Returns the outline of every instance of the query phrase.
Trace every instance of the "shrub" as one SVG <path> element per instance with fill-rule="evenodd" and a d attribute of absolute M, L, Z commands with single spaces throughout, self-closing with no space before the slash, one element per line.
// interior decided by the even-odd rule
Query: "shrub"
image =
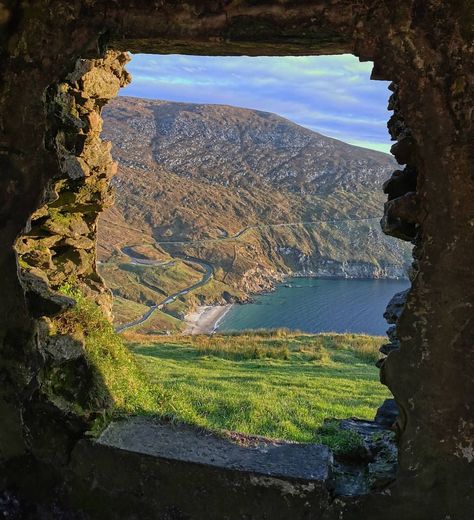
<path fill-rule="evenodd" d="M 93 380 L 91 392 L 91 402 L 102 405 L 106 405 L 112 413 L 146 413 L 156 408 L 156 401 L 147 383 L 132 354 L 125 345 L 121 337 L 116 333 L 98 305 L 83 295 L 81 291 L 69 284 L 61 287 L 60 291 L 76 300 L 76 306 L 55 319 L 54 323 L 57 333 L 83 337 L 86 359 L 93 371 Z"/>

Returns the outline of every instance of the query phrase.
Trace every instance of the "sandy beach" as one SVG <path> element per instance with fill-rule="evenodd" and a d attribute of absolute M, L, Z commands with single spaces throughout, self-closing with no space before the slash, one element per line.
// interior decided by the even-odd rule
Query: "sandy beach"
<path fill-rule="evenodd" d="M 219 323 L 232 306 L 232 304 L 216 306 L 201 306 L 197 308 L 195 312 L 186 315 L 185 320 L 187 326 L 184 333 L 187 334 L 210 334 L 215 331 Z"/>

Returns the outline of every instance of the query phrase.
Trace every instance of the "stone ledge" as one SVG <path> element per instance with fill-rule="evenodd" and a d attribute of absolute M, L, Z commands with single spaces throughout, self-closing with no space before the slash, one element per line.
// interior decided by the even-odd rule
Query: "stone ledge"
<path fill-rule="evenodd" d="M 270 441 L 256 437 L 235 436 L 232 440 L 185 426 L 160 422 L 151 419 L 136 417 L 111 424 L 97 440 L 80 440 L 74 448 L 64 477 L 60 495 L 67 506 L 85 512 L 89 520 L 149 520 L 279 520 L 321 518 L 331 505 L 330 478 L 331 454 L 325 446 Z"/>
<path fill-rule="evenodd" d="M 329 479 L 332 455 L 329 449 L 323 445 L 293 443 L 252 437 L 245 443 L 238 443 L 230 438 L 222 437 L 181 424 L 166 423 L 141 417 L 135 417 L 127 420 L 110 424 L 97 441 L 100 444 L 129 451 L 167 459 L 215 466 L 222 468 L 280 478 L 301 479 L 311 482 L 318 481 L 324 484 Z"/>

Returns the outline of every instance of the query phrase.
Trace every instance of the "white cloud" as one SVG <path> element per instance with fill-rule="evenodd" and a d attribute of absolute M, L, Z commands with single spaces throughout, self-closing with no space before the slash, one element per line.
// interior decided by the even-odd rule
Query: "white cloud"
<path fill-rule="evenodd" d="M 386 109 L 388 97 L 387 82 L 370 81 L 371 63 L 361 63 L 352 55 L 309 57 L 213 57 L 162 55 L 135 55 L 128 67 L 133 77 L 132 84 L 122 91 L 123 95 L 188 102 L 226 104 L 274 112 L 297 123 L 329 136 L 362 146 L 388 152 L 390 146 L 386 123 L 390 115 Z"/>

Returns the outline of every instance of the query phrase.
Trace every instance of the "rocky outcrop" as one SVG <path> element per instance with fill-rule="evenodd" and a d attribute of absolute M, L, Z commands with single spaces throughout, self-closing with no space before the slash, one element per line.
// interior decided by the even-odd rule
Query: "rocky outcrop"
<path fill-rule="evenodd" d="M 334 421 L 338 429 L 351 439 L 352 448 L 339 455 L 336 455 L 333 467 L 333 485 L 335 494 L 347 496 L 367 494 L 385 488 L 395 480 L 397 465 L 397 450 L 393 432 L 379 422 L 354 419 L 345 419 L 347 420 Z"/>
<path fill-rule="evenodd" d="M 60 174 L 50 181 L 45 197 L 44 205 L 31 216 L 27 230 L 17 241 L 15 247 L 19 254 L 22 268 L 26 271 L 41 270 L 54 289 L 69 283 L 78 284 L 101 305 L 106 312 L 110 312 L 111 296 L 98 273 L 96 266 L 96 230 L 99 213 L 113 204 L 114 198 L 109 183 L 118 168 L 111 155 L 111 143 L 101 139 L 102 121 L 100 113 L 105 103 L 118 94 L 119 89 L 131 80 L 124 68 L 129 59 L 128 54 L 117 52 L 108 52 L 104 58 L 94 60 L 78 59 L 74 71 L 67 75 L 65 81 L 50 87 L 46 94 L 46 108 L 49 120 L 49 129 L 46 146 L 57 153 Z"/>
<path fill-rule="evenodd" d="M 256 293 L 270 291 L 274 289 L 276 283 L 280 282 L 283 278 L 281 274 L 273 270 L 268 270 L 262 267 L 256 266 L 245 272 L 238 287 L 247 294 L 254 294 Z"/>
<path fill-rule="evenodd" d="M 384 216 L 381 222 L 381 227 L 386 234 L 407 241 L 412 241 L 417 237 L 418 229 L 422 219 L 422 214 L 420 206 L 420 200 L 416 192 L 417 182 L 417 147 L 416 142 L 401 112 L 398 94 L 399 90 L 398 85 L 392 83 L 390 87 L 393 92 L 390 98 L 388 108 L 394 112 L 388 123 L 388 128 L 391 138 L 397 142 L 392 146 L 391 151 L 400 165 L 406 165 L 404 171 L 396 170 L 384 184 L 383 189 L 388 196 L 388 200 L 384 208 Z"/>
<path fill-rule="evenodd" d="M 393 399 L 386 399 L 382 405 L 378 409 L 374 421 L 384 427 L 389 429 L 393 428 L 394 425 L 399 415 L 399 410 L 395 400 Z"/>
<path fill-rule="evenodd" d="M 292 273 L 293 276 L 303 276 L 323 278 L 365 279 L 404 279 L 408 276 L 404 266 L 389 265 L 385 266 L 374 263 L 369 263 L 354 261 L 338 261 L 330 259 L 323 259 L 306 263 L 305 269 Z"/>
<path fill-rule="evenodd" d="M 23 270 L 21 274 L 21 279 L 22 283 L 25 288 L 25 295 L 30 311 L 34 317 L 39 318 L 44 316 L 51 317 L 55 316 L 71 308 L 75 305 L 74 299 L 52 291 L 47 278 L 43 271 L 35 268 L 27 269 Z"/>

